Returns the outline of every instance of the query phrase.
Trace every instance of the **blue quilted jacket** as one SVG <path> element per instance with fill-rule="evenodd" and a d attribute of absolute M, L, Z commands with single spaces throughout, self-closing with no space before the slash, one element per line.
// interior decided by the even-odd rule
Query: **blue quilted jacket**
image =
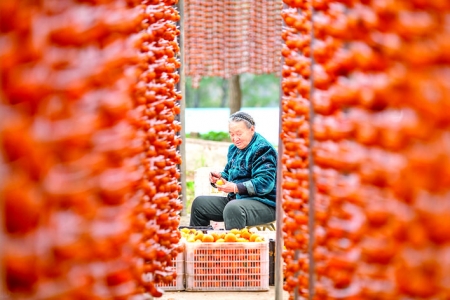
<path fill-rule="evenodd" d="M 277 153 L 275 149 L 264 137 L 257 133 L 255 133 L 252 139 L 247 147 L 241 150 L 233 144 L 228 148 L 227 163 L 224 170 L 221 174 L 228 181 L 236 183 L 239 191 L 238 194 L 231 193 L 229 197 L 239 200 L 252 199 L 260 201 L 271 206 L 275 206 L 276 198 L 277 164 Z"/>

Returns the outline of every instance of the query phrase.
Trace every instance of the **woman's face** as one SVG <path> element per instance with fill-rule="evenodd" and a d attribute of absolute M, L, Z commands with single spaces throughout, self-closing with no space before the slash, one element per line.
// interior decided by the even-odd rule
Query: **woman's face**
<path fill-rule="evenodd" d="M 250 142 L 253 136 L 255 130 L 253 125 L 249 130 L 246 125 L 244 121 L 239 121 L 237 122 L 230 122 L 229 125 L 229 131 L 230 137 L 234 145 L 239 149 L 244 149 Z"/>

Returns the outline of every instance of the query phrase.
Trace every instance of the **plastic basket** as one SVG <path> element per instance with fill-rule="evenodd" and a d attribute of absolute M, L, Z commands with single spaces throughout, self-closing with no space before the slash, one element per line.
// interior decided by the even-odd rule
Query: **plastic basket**
<path fill-rule="evenodd" d="M 269 290 L 269 242 L 255 243 L 247 242 L 249 243 L 186 243 L 186 291 L 258 291 Z"/>
<path fill-rule="evenodd" d="M 274 280 L 275 260 L 276 238 L 276 231 L 259 231 L 255 229 L 250 230 L 250 232 L 257 234 L 264 239 L 264 241 L 269 243 L 269 286 L 273 286 L 275 285 Z M 206 232 L 211 233 L 223 233 L 223 231 L 215 230 L 209 230 Z"/>
<path fill-rule="evenodd" d="M 168 283 L 158 283 L 157 286 L 162 288 L 165 291 L 181 291 L 185 289 L 184 284 L 184 251 L 180 253 L 179 253 L 176 258 L 172 260 L 173 264 L 171 268 L 176 271 L 176 278 L 173 279 L 172 282 Z"/>

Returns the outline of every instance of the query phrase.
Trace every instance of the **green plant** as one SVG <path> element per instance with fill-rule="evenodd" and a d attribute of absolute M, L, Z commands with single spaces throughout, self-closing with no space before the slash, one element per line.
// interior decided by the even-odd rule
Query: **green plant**
<path fill-rule="evenodd" d="M 186 133 L 186 138 L 195 138 L 204 140 L 217 141 L 231 142 L 231 138 L 230 140 L 229 135 L 227 132 L 218 132 L 210 131 L 207 133 Z"/>
<path fill-rule="evenodd" d="M 209 132 L 204 134 L 200 134 L 200 138 L 204 140 L 219 141 L 225 141 L 230 142 L 229 134 L 226 132 L 217 132 L 211 131 Z"/>
<path fill-rule="evenodd" d="M 191 206 L 195 196 L 195 192 L 194 183 L 193 181 L 187 181 L 186 184 L 186 210 L 187 214 L 190 214 L 191 210 Z"/>

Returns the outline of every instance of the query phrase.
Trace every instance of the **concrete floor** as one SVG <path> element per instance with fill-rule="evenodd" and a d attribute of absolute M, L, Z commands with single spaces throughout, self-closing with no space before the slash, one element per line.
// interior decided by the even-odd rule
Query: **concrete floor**
<path fill-rule="evenodd" d="M 248 292 L 242 291 L 244 292 L 195 292 L 177 291 L 167 292 L 160 298 L 156 298 L 154 299 L 169 300 L 207 300 L 211 299 L 218 300 L 243 300 L 241 299 L 250 300 L 275 300 L 275 287 L 271 285 L 269 291 Z M 288 293 L 285 291 L 283 291 L 283 296 L 282 300 L 288 300 Z"/>

